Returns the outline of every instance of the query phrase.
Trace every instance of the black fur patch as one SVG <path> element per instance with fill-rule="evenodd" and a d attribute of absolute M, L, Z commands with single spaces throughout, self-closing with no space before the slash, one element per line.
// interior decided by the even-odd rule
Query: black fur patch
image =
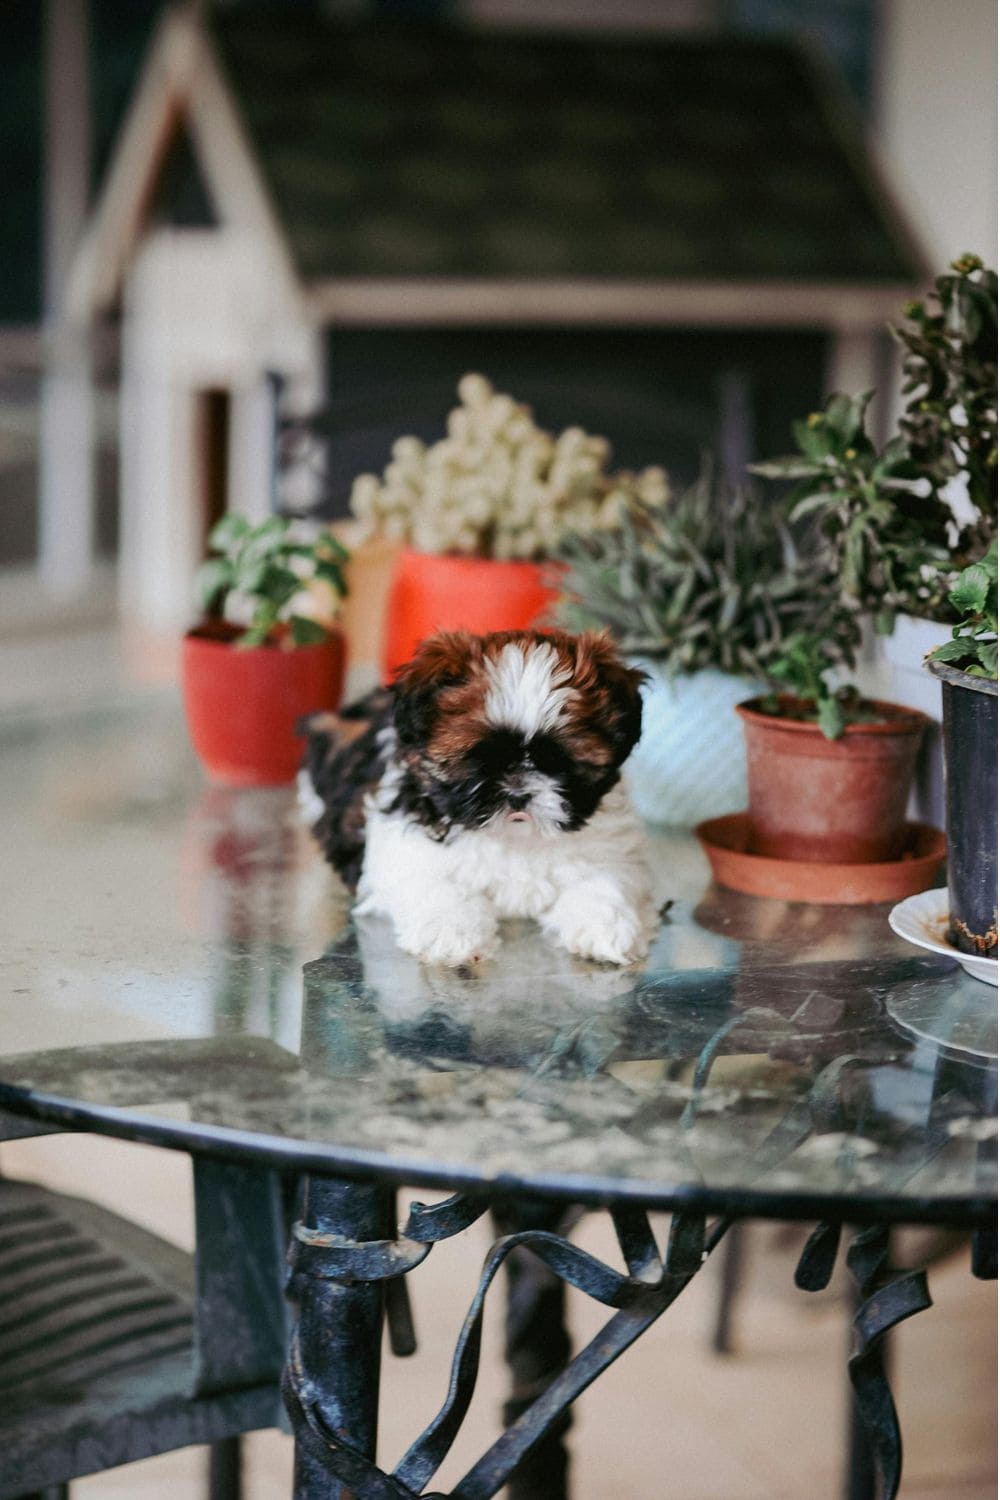
<path fill-rule="evenodd" d="M 352 889 L 359 881 L 364 852 L 365 830 L 364 797 L 376 788 L 385 770 L 386 758 L 378 743 L 378 734 L 392 721 L 392 693 L 380 687 L 336 716 L 321 713 L 304 722 L 307 743 L 304 767 L 326 808 L 312 830 L 329 862 Z M 356 735 L 347 734 L 348 727 L 364 725 Z"/>

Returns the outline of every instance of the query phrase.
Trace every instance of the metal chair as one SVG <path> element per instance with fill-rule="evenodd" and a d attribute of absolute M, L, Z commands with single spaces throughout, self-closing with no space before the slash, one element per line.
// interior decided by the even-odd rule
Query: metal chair
<path fill-rule="evenodd" d="M 286 1315 L 282 1291 L 285 1230 L 280 1178 L 263 1170 L 196 1160 L 194 1180 L 199 1249 L 193 1258 L 113 1213 L 33 1184 L 0 1178 L 0 1500 L 66 1500 L 71 1479 L 193 1444 L 211 1444 L 209 1500 L 238 1500 L 240 1490 L 239 1434 L 285 1423 L 278 1384 L 286 1343 Z"/>

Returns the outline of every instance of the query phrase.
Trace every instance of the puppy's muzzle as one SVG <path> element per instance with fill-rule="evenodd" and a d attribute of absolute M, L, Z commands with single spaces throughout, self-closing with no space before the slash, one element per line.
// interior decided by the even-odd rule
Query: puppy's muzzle
<path fill-rule="evenodd" d="M 527 809 L 531 801 L 531 793 L 519 791 L 509 791 L 506 796 L 508 808 L 505 817 L 506 823 L 515 823 L 526 824 L 532 821 L 531 816 Z"/>

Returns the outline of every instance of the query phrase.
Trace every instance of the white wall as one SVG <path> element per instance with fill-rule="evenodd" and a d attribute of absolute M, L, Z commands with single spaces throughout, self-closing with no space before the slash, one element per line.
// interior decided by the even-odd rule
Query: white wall
<path fill-rule="evenodd" d="M 281 280 L 254 236 L 235 230 L 161 229 L 148 236 L 138 252 L 126 285 L 121 381 L 120 594 L 123 615 L 130 625 L 167 636 L 189 625 L 194 606 L 193 577 L 202 556 L 202 507 L 198 487 L 197 393 L 213 388 L 227 390 L 233 400 L 228 482 L 228 506 L 256 522 L 269 514 L 272 425 L 265 375 L 272 370 L 287 377 L 302 406 L 317 400 L 321 390 L 320 344 L 313 329 L 286 301 Z"/>
<path fill-rule="evenodd" d="M 997 265 L 997 13 L 995 0 L 883 0 L 878 125 L 878 137 L 896 195 L 920 239 L 934 272 L 968 250 Z"/>

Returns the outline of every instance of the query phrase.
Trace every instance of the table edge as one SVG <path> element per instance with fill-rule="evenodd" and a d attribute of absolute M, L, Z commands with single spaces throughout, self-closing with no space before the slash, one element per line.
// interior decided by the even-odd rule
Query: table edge
<path fill-rule="evenodd" d="M 726 1217 L 869 1224 L 949 1225 L 971 1229 L 995 1227 L 998 1197 L 983 1192 L 963 1197 L 846 1196 L 828 1192 L 780 1194 L 759 1189 L 721 1189 L 687 1183 L 659 1184 L 576 1174 L 478 1174 L 469 1167 L 428 1164 L 426 1160 L 389 1157 L 379 1152 L 214 1126 L 161 1119 L 138 1111 L 93 1105 L 0 1082 L 0 1110 L 66 1131 L 85 1131 L 187 1153 L 290 1173 L 377 1180 L 400 1186 L 425 1187 L 496 1199 L 513 1193 L 598 1207 L 628 1203 L 654 1210 L 718 1214 Z"/>

